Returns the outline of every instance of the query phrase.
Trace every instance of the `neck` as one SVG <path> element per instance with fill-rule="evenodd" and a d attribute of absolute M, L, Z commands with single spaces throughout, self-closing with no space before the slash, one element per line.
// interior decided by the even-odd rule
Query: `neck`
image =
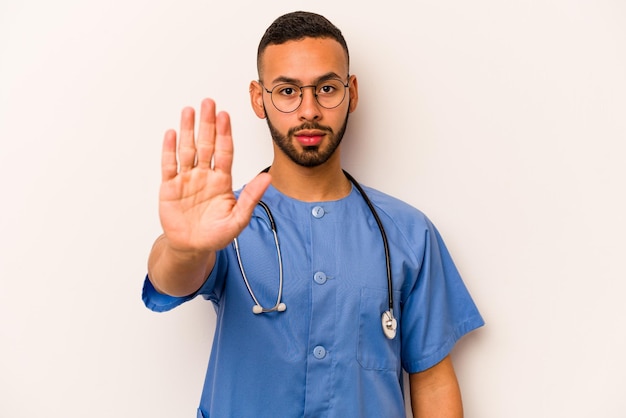
<path fill-rule="evenodd" d="M 296 164 L 289 160 L 275 158 L 269 172 L 272 176 L 272 185 L 283 194 L 297 200 L 308 202 L 336 200 L 346 197 L 350 192 L 352 188 L 350 181 L 345 176 L 341 168 L 340 161 L 337 154 L 324 164 L 316 167 L 303 167 Z"/>

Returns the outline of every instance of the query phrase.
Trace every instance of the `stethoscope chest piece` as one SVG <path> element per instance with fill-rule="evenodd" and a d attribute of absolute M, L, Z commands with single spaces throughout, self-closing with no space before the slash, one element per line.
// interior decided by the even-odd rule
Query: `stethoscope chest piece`
<path fill-rule="evenodd" d="M 397 329 L 397 321 L 392 312 L 390 310 L 383 312 L 381 319 L 382 324 L 382 328 L 385 336 L 389 339 L 394 339 L 396 335 Z"/>

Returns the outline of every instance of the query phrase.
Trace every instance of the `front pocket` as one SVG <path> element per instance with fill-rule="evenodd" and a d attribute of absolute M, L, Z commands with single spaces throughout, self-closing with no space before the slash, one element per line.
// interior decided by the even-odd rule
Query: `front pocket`
<path fill-rule="evenodd" d="M 357 352 L 357 360 L 363 368 L 373 370 L 383 370 L 399 372 L 400 368 L 400 341 L 401 337 L 400 326 L 401 320 L 398 305 L 402 293 L 394 290 L 394 315 L 398 322 L 398 332 L 394 339 L 388 339 L 383 332 L 381 320 L 383 312 L 388 311 L 388 293 L 386 289 L 362 288 L 361 293 L 361 298 L 359 310 L 359 332 Z"/>

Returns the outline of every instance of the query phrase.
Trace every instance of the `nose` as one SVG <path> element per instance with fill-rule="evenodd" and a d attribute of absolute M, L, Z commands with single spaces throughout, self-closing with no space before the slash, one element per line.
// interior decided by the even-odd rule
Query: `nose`
<path fill-rule="evenodd" d="M 316 90 L 316 86 L 302 86 L 301 89 L 301 103 L 298 109 L 299 118 L 303 120 L 317 120 L 321 118 L 321 107 L 318 102 L 315 94 Z M 306 91 L 310 88 L 310 92 Z"/>

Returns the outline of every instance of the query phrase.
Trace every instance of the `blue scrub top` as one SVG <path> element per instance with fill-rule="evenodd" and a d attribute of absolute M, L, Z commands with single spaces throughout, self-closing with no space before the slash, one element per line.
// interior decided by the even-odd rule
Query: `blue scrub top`
<path fill-rule="evenodd" d="M 262 199 L 270 208 L 275 219 L 284 267 L 283 301 L 287 306 L 286 311 L 255 315 L 252 311 L 253 302 L 242 279 L 233 245 L 220 251 L 213 271 L 197 294 L 179 298 L 158 293 L 146 277 L 143 293 L 144 304 L 154 311 L 167 311 L 199 295 L 213 302 L 217 313 L 216 329 L 198 417 L 316 417 L 405 417 L 401 368 L 410 373 L 426 370 L 441 361 L 463 335 L 484 324 L 437 230 L 424 214 L 403 202 L 370 188 L 364 188 L 380 216 L 389 241 L 394 288 L 394 313 L 398 321 L 398 334 L 394 340 L 387 339 L 382 332 L 381 314 L 389 308 L 384 249 L 379 229 L 366 203 L 356 188 L 342 200 L 312 203 L 291 199 L 270 186 Z M 268 218 L 261 207 L 256 207 L 249 225 L 239 237 L 242 262 L 254 293 L 264 307 L 275 306 L 279 279 L 277 254 Z"/>

